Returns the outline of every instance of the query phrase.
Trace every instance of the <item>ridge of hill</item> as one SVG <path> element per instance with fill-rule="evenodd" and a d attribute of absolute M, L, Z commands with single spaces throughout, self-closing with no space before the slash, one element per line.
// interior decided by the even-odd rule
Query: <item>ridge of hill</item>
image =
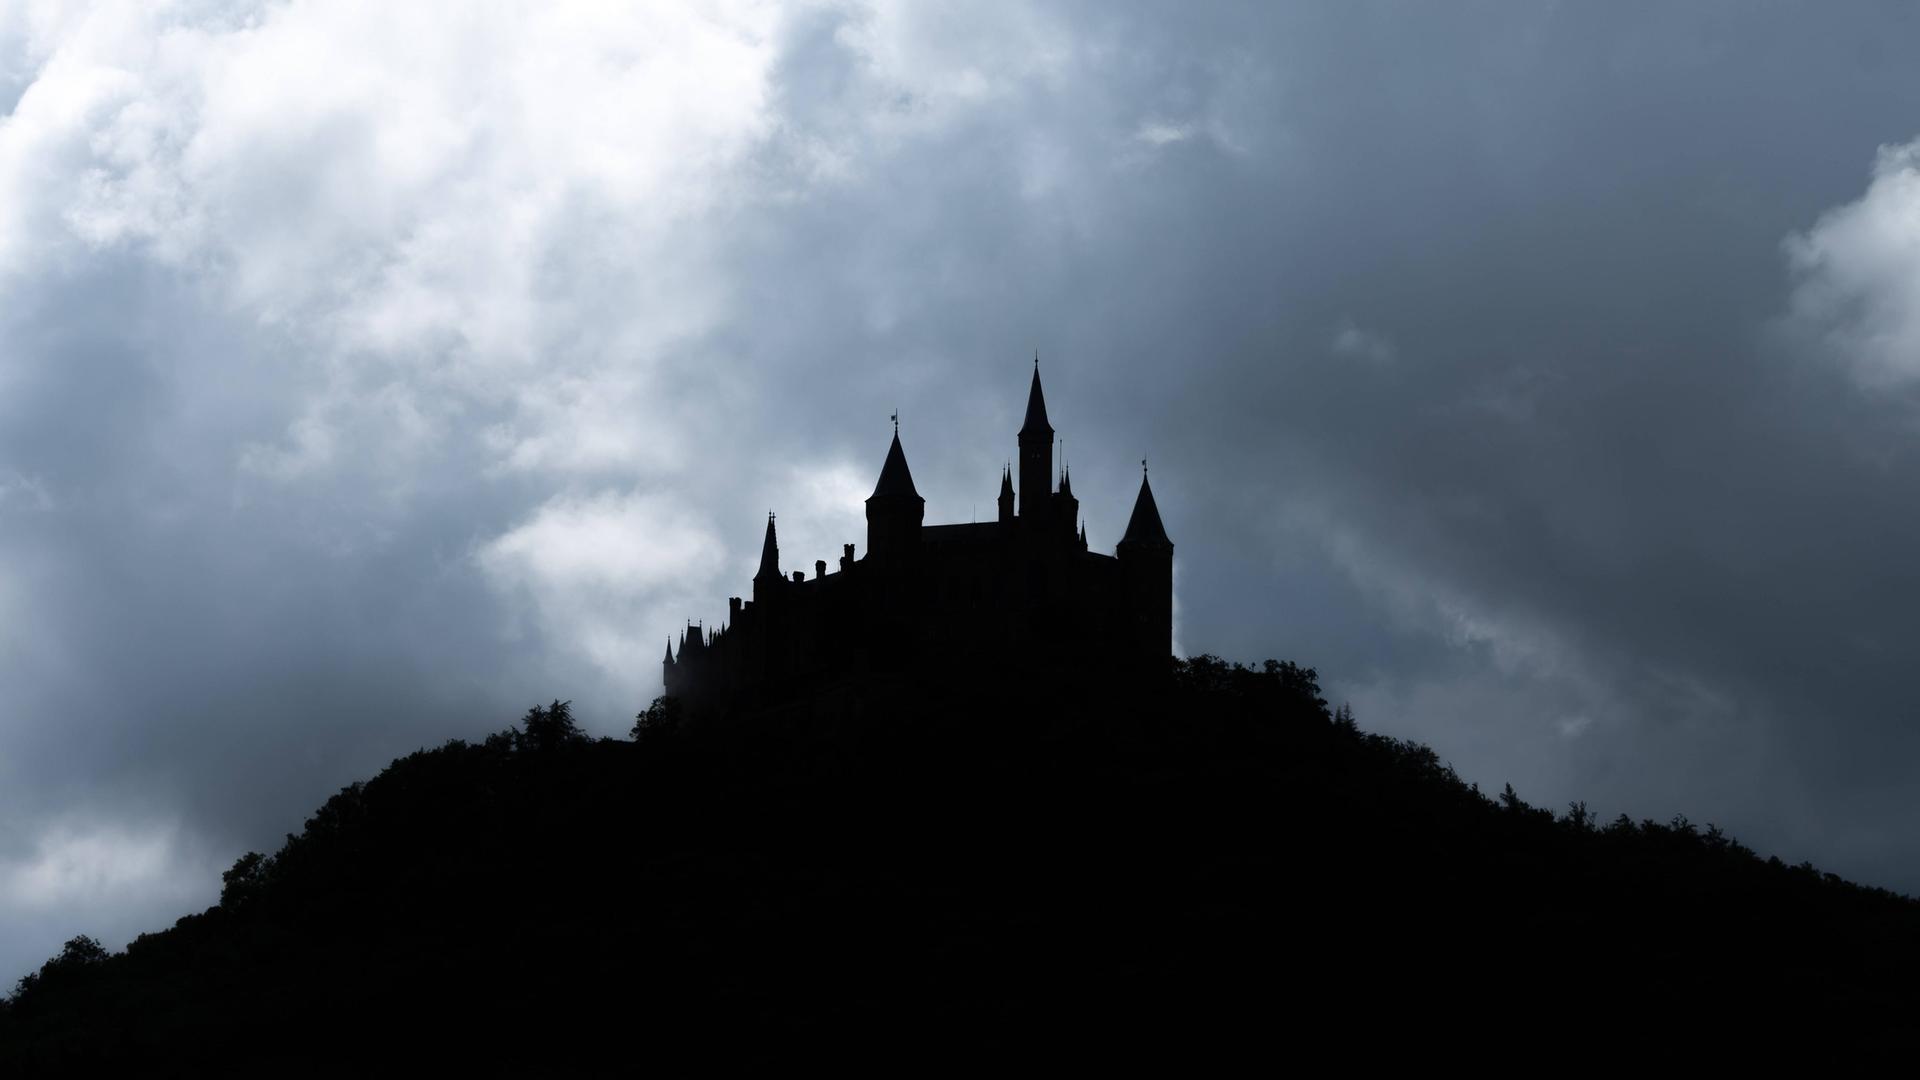
<path fill-rule="evenodd" d="M 639 717 L 631 742 L 581 737 L 564 702 L 534 709 L 510 731 L 414 753 L 334 796 L 274 855 L 245 855 L 225 876 L 220 903 L 113 953 L 78 938 L 0 1005 L 0 1071 L 72 1069 L 138 1061 L 150 1070 L 283 1071 L 411 1060 L 557 1072 L 620 1061 L 782 1062 L 804 1052 L 906 1054 L 896 1064 L 1047 1050 L 1069 1057 L 1275 1053 L 1276 1041 L 1344 1045 L 1446 1032 L 1508 1038 L 1559 1033 L 1712 1042 L 1728 1029 L 1791 1018 L 1800 1032 L 1892 1043 L 1916 1025 L 1920 903 L 1756 854 L 1720 832 L 1684 821 L 1597 821 L 1578 803 L 1560 815 L 1465 783 L 1427 747 L 1364 732 L 1321 698 L 1314 670 L 1271 660 L 1258 670 L 1202 657 L 1180 662 L 1164 692 L 1115 697 L 1092 687 L 993 686 L 868 718 L 716 731 L 684 727 L 664 700 Z"/>

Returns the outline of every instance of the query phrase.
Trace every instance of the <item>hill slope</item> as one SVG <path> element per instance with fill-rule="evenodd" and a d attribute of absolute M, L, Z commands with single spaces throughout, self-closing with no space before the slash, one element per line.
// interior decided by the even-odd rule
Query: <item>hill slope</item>
<path fill-rule="evenodd" d="M 579 739 L 562 709 L 533 711 L 524 730 L 414 754 L 332 798 L 274 857 L 241 859 L 216 906 L 109 957 L 79 942 L 27 980 L 0 1014 L 0 1069 L 128 1062 L 197 1068 L 369 1065 L 398 1045 L 410 1059 L 551 1068 L 692 1054 L 703 1062 L 776 1061 L 806 1050 L 903 1050 L 926 1061 L 1047 1046 L 1061 1053 L 1229 1052 L 1429 1031 L 1718 1038 L 1717 1021 L 1792 1017 L 1799 1029 L 1887 1039 L 1914 1023 L 1920 904 L 1756 856 L 1717 832 L 1679 823 L 1596 822 L 1480 795 L 1422 747 L 1366 734 L 1326 710 L 1310 670 L 1271 662 L 1259 672 L 1204 658 L 1184 663 L 1165 694 L 1107 701 L 1088 690 L 1019 688 L 900 711 L 880 722 L 726 735 L 680 730 L 661 713 L 634 743 Z"/>

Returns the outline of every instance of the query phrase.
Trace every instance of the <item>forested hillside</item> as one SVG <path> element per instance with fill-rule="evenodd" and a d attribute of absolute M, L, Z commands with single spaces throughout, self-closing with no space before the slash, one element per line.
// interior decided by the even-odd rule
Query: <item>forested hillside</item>
<path fill-rule="evenodd" d="M 1037 1052 L 1068 1057 L 1282 1055 L 1297 1043 L 1349 1048 L 1443 1034 L 1480 1046 L 1545 1035 L 1714 1041 L 1729 1027 L 1792 1019 L 1775 1034 L 1895 1041 L 1914 1026 L 1920 909 L 1913 901 L 1757 856 L 1717 830 L 1683 822 L 1596 821 L 1578 804 L 1558 814 L 1466 785 L 1427 748 L 1369 734 L 1321 699 L 1313 671 L 1273 661 L 1252 670 L 1205 657 L 1182 662 L 1165 692 L 1116 698 L 1087 687 L 990 687 L 855 722 L 783 721 L 716 731 L 681 725 L 669 703 L 655 703 L 626 742 L 582 738 L 564 702 L 532 710 L 510 731 L 413 754 L 331 798 L 277 853 L 244 857 L 227 873 L 220 904 L 112 954 L 81 938 L 20 985 L 0 1013 L 0 1071 L 140 1062 L 147 1068 L 281 1070 L 416 1062 L 562 1071 L 614 1060 L 773 1064 L 816 1053 L 880 1056 L 900 1066 Z"/>

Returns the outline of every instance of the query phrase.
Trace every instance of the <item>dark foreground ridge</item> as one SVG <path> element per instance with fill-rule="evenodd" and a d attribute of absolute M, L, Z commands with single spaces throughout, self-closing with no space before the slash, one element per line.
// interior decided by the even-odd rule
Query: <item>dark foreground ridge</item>
<path fill-rule="evenodd" d="M 1362 732 L 1321 700 L 1312 670 L 1270 662 L 1258 671 L 1203 658 L 1182 663 L 1164 691 L 1107 701 L 1082 688 L 1000 688 L 863 722 L 756 733 L 687 730 L 658 702 L 626 742 L 579 737 L 564 705 L 534 711 L 514 731 L 411 755 L 330 799 L 274 857 L 246 856 L 226 876 L 221 903 L 110 956 L 79 938 L 0 1008 L 0 1074 L 138 1062 L 145 1071 L 379 1070 L 412 1062 L 542 1072 L 691 1060 L 706 1065 L 872 1056 L 906 1069 L 966 1058 L 1020 1063 L 1142 1057 L 1282 1059 L 1307 1046 L 1363 1052 L 1444 1044 L 1468 1053 L 1550 1033 L 1595 1041 L 1835 1038 L 1892 1042 L 1915 1017 L 1920 904 L 1756 855 L 1711 828 L 1554 814 L 1465 785 L 1426 748 Z"/>

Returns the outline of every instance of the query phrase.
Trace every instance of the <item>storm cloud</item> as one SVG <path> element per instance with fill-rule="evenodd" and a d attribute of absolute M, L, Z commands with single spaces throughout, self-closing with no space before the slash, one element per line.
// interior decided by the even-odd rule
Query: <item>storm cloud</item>
<path fill-rule="evenodd" d="M 618 735 L 657 689 L 660 645 L 689 618 L 715 622 L 751 574 L 766 510 L 779 511 L 784 556 L 800 567 L 865 538 L 862 510 L 897 412 L 930 522 L 990 512 L 1036 348 L 1095 547 L 1117 540 L 1145 456 L 1176 552 L 1179 648 L 1311 664 L 1366 727 L 1425 740 L 1470 779 L 1551 805 L 1716 822 L 1758 849 L 1911 892 L 1920 888 L 1920 716 L 1911 674 L 1920 625 L 1920 84 L 1913 13 L 1882 5 L 977 4 L 413 5 L 211 2 L 0 7 L 0 979 L 25 971 L 79 931 L 116 943 L 214 899 L 219 870 L 245 849 L 269 849 L 332 790 L 417 747 L 502 727 L 535 701 L 571 697 L 589 729 Z"/>

